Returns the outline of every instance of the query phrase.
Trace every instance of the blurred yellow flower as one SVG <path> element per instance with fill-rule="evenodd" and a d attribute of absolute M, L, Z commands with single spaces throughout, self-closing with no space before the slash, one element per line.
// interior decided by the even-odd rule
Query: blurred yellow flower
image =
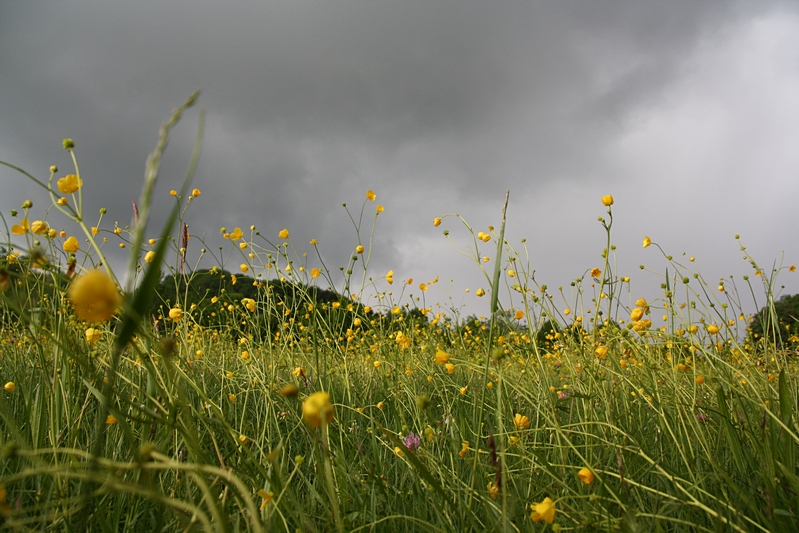
<path fill-rule="evenodd" d="M 200 189 L 196 188 L 195 187 L 192 191 L 192 196 L 194 197 L 198 197 L 202 194 L 201 193 Z"/>
<path fill-rule="evenodd" d="M 789 271 L 792 272 L 796 272 L 797 268 L 795 265 L 791 265 L 789 268 Z"/>
<path fill-rule="evenodd" d="M 423 291 L 427 291 L 428 289 L 428 288 L 427 284 L 424 283 L 420 283 L 419 288 Z"/>
<path fill-rule="evenodd" d="M 173 189 L 174 190 L 170 190 L 170 195 L 174 197 L 178 196 L 177 195 L 177 191 Z"/>
<path fill-rule="evenodd" d="M 638 308 L 634 308 L 631 312 L 630 314 L 630 318 L 632 321 L 636 321 L 640 320 L 643 316 L 644 315 L 644 311 L 642 309 Z"/>
<path fill-rule="evenodd" d="M 610 207 L 614 202 L 613 196 L 611 195 L 607 195 L 602 197 L 602 201 L 603 205 Z"/>
<path fill-rule="evenodd" d="M 456 368 L 454 364 L 450 363 L 447 363 L 444 365 L 446 369 L 448 374 L 452 374 L 455 372 Z"/>
<path fill-rule="evenodd" d="M 311 245 L 318 245 L 318 241 L 316 239 L 312 239 L 309 243 Z"/>
<path fill-rule="evenodd" d="M 31 230 L 34 234 L 39 235 L 43 233 L 48 230 L 47 223 L 40 220 L 35 220 L 31 226 Z"/>
<path fill-rule="evenodd" d="M 520 310 L 517 310 L 514 315 L 516 320 L 521 320 L 523 319 L 525 315 L 524 311 Z"/>
<path fill-rule="evenodd" d="M 401 349 L 406 349 L 412 344 L 412 339 L 406 335 L 401 331 L 399 331 L 395 339 L 396 343 L 400 345 Z"/>
<path fill-rule="evenodd" d="M 436 364 L 443 365 L 449 363 L 450 355 L 442 350 L 437 348 L 434 361 Z"/>
<path fill-rule="evenodd" d="M 240 227 L 236 227 L 233 232 L 232 231 L 229 235 L 229 239 L 233 241 L 234 242 L 242 238 L 243 236 L 243 232 Z"/>
<path fill-rule="evenodd" d="M 533 511 L 531 514 L 531 518 L 535 523 L 543 520 L 550 524 L 554 522 L 556 512 L 555 503 L 548 497 L 539 503 L 531 504 L 530 506 Z"/>
<path fill-rule="evenodd" d="M 289 237 L 289 233 L 287 229 L 285 228 L 279 232 L 278 237 L 282 239 L 288 239 Z"/>
<path fill-rule="evenodd" d="M 605 357 L 609 349 L 605 346 L 597 346 L 594 352 L 598 357 L 603 358 Z"/>
<path fill-rule="evenodd" d="M 10 381 L 4 385 L 4 390 L 7 392 L 14 392 L 14 391 L 16 387 L 14 382 Z"/>
<path fill-rule="evenodd" d="M 303 368 L 301 367 L 296 367 L 291 373 L 297 377 L 305 377 L 305 372 Z"/>
<path fill-rule="evenodd" d="M 85 337 L 88 344 L 94 344 L 99 341 L 102 335 L 102 331 L 100 329 L 90 328 L 85 329 Z"/>
<path fill-rule="evenodd" d="M 360 245 L 356 246 L 355 252 L 358 254 L 363 254 L 364 252 L 364 246 Z"/>
<path fill-rule="evenodd" d="M 61 206 L 66 206 L 68 203 L 68 198 L 64 197 L 60 197 L 56 202 L 57 204 Z"/>
<path fill-rule="evenodd" d="M 320 276 L 321 274 L 321 270 L 317 268 L 312 268 L 311 271 L 311 276 L 312 278 L 316 278 Z"/>
<path fill-rule="evenodd" d="M 646 300 L 644 298 L 640 298 L 636 300 L 635 305 L 637 306 L 645 309 L 648 308 L 648 304 Z"/>
<path fill-rule="evenodd" d="M 70 236 L 63 244 L 63 250 L 68 253 L 75 253 L 80 249 L 78 240 L 74 236 Z"/>
<path fill-rule="evenodd" d="M 376 213 L 380 213 L 384 212 L 384 206 L 382 205 L 377 205 L 376 208 Z"/>
<path fill-rule="evenodd" d="M 154 260 L 156 256 L 156 252 L 151 250 L 146 253 L 144 259 L 146 263 L 152 263 Z"/>
<path fill-rule="evenodd" d="M 509 277 L 513 278 L 514 276 L 515 278 L 515 271 L 512 269 L 508 269 L 507 273 Z"/>
<path fill-rule="evenodd" d="M 111 318 L 121 303 L 121 299 L 115 283 L 107 274 L 98 270 L 92 270 L 76 278 L 71 284 L 67 294 L 72 303 L 75 314 L 78 319 L 89 322 L 102 322 Z"/>
<path fill-rule="evenodd" d="M 485 290 L 481 288 L 478 288 L 475 293 L 478 297 L 481 297 L 485 295 Z"/>
<path fill-rule="evenodd" d="M 645 237 L 643 241 L 643 248 L 646 248 L 650 246 L 651 245 L 651 241 L 650 237 L 646 236 Z"/>
<path fill-rule="evenodd" d="M 258 491 L 257 495 L 263 499 L 263 501 L 258 509 L 262 511 L 273 499 L 273 494 L 262 489 Z"/>
<path fill-rule="evenodd" d="M 174 307 L 176 308 L 171 308 L 168 313 L 169 318 L 175 322 L 177 322 L 181 320 L 183 316 L 183 312 L 180 308 Z"/>
<path fill-rule="evenodd" d="M 366 195 L 367 199 L 370 201 L 374 201 L 376 198 L 376 194 L 371 190 L 367 190 Z"/>
<path fill-rule="evenodd" d="M 433 223 L 435 227 L 437 227 L 441 224 L 442 220 L 440 217 L 437 217 L 433 219 Z"/>
<path fill-rule="evenodd" d="M 29 220 L 26 218 L 22 220 L 21 219 L 20 224 L 14 224 L 12 227 L 12 233 L 15 235 L 23 235 L 27 233 L 30 229 L 30 225 Z"/>
<path fill-rule="evenodd" d="M 386 280 L 389 284 L 393 284 L 394 280 L 393 279 L 394 272 L 395 271 L 391 270 L 386 274 Z"/>
<path fill-rule="evenodd" d="M 583 467 L 577 474 L 579 479 L 584 483 L 588 485 L 592 484 L 595 478 L 593 473 L 588 467 Z"/>
<path fill-rule="evenodd" d="M 77 191 L 81 188 L 82 184 L 82 180 L 78 176 L 74 174 L 70 174 L 62 178 L 57 181 L 57 187 L 59 191 L 63 194 L 71 194 Z"/>
<path fill-rule="evenodd" d="M 236 395 L 232 393 L 229 393 L 228 396 L 230 402 L 235 404 L 237 400 Z"/>
<path fill-rule="evenodd" d="M 108 425 L 112 425 L 116 423 L 118 421 L 117 420 L 114 415 L 110 414 L 109 414 L 106 419 L 105 423 Z"/>
<path fill-rule="evenodd" d="M 250 298 L 243 298 L 242 303 L 248 311 L 253 312 L 256 310 L 256 301 Z"/>
<path fill-rule="evenodd" d="M 516 413 L 514 417 L 514 424 L 517 430 L 521 431 L 530 427 L 531 423 L 527 416 Z"/>
<path fill-rule="evenodd" d="M 500 492 L 500 488 L 493 482 L 489 482 L 487 486 L 488 491 L 491 498 L 495 499 L 499 496 Z"/>
<path fill-rule="evenodd" d="M 602 270 L 596 267 L 591 270 L 590 275 L 593 278 L 599 278 L 602 274 Z"/>
<path fill-rule="evenodd" d="M 299 393 L 299 389 L 296 385 L 292 384 L 287 384 L 282 387 L 278 392 L 281 396 L 286 397 L 295 397 Z"/>
<path fill-rule="evenodd" d="M 302 409 L 302 418 L 311 428 L 319 428 L 332 422 L 335 414 L 335 410 L 331 403 L 329 394 L 325 392 L 317 392 L 312 394 L 303 402 Z"/>
<path fill-rule="evenodd" d="M 462 448 L 459 453 L 459 455 L 462 459 L 468 453 L 470 444 L 469 441 L 462 441 Z"/>
<path fill-rule="evenodd" d="M 716 324 L 712 324 L 707 327 L 707 329 L 708 333 L 713 334 L 717 334 L 720 330 L 719 326 L 715 325 Z"/>
<path fill-rule="evenodd" d="M 243 273 L 247 273 L 249 271 L 249 267 L 247 264 L 243 263 L 241 264 L 240 265 L 240 269 Z"/>

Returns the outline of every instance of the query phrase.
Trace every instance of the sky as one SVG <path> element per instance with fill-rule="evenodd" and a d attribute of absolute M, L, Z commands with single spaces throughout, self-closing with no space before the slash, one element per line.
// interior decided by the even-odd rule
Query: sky
<path fill-rule="evenodd" d="M 460 214 L 475 232 L 499 227 L 505 193 L 510 190 L 506 239 L 517 250 L 525 238 L 536 283 L 563 287 L 601 264 L 606 235 L 597 217 L 608 216 L 600 198 L 612 193 L 616 274 L 632 278 L 628 299 L 659 297 L 667 261 L 657 247 L 642 248 L 644 235 L 676 258 L 695 256 L 693 265 L 709 283 L 753 273 L 744 253 L 767 269 L 799 263 L 796 203 L 799 191 L 799 6 L 796 2 L 595 2 L 474 2 L 461 0 L 384 2 L 82 2 L 65 0 L 0 2 L 0 157 L 46 181 L 51 164 L 60 167 L 56 179 L 72 171 L 69 154 L 60 147 L 63 137 L 73 138 L 84 184 L 84 205 L 108 210 L 103 226 L 131 224 L 131 201 L 139 198 L 147 155 L 154 149 L 160 124 L 197 88 L 202 96 L 174 131 L 161 168 L 150 235 L 155 236 L 174 201 L 168 191 L 181 185 L 197 132 L 200 109 L 206 113 L 202 153 L 193 185 L 203 191 L 185 215 L 193 235 L 203 235 L 210 251 L 229 245 L 218 229 L 255 226 L 275 243 L 280 230 L 287 227 L 298 253 L 308 253 L 308 266 L 320 266 L 309 241 L 317 238 L 324 262 L 336 272 L 359 242 L 342 202 L 358 217 L 367 189 L 378 194 L 366 207 L 362 231 L 367 240 L 376 203 L 386 208 L 376 221 L 369 272 L 376 280 L 393 268 L 395 285 L 376 284 L 400 294 L 403 279 L 415 279 L 405 294 L 419 295 L 418 282 L 440 279 L 424 296 L 427 305 L 487 315 L 488 299 L 475 296 L 476 288 L 488 287 L 479 266 L 457 251 L 473 245 L 468 228 L 451 214 Z M 0 209 L 6 217 L 26 199 L 33 199 L 35 219 L 50 201 L 31 183 L 9 169 L 0 168 Z M 799 293 L 799 274 L 783 271 L 777 279 L 785 294 Z M 121 269 L 126 260 L 110 234 L 111 262 Z M 479 254 L 491 256 L 486 268 L 493 269 L 495 246 L 482 245 Z M 191 241 L 188 254 L 193 264 L 202 245 Z M 67 225 L 52 212 L 47 218 L 56 228 Z M 756 310 L 751 297 L 742 296 L 747 312 Z M 236 270 L 239 260 L 235 253 L 226 267 Z"/>

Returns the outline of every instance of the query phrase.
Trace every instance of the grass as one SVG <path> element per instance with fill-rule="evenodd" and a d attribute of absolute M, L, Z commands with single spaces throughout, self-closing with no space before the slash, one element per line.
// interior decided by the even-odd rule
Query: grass
<path fill-rule="evenodd" d="M 483 290 L 491 299 L 491 316 L 483 320 L 436 313 L 406 297 L 411 281 L 394 284 L 393 274 L 373 276 L 369 270 L 375 226 L 363 226 L 370 195 L 352 221 L 357 245 L 346 268 L 330 271 L 319 254 L 309 260 L 285 233 L 272 240 L 256 231 L 224 230 L 227 255 L 213 258 L 219 267 L 203 273 L 186 266 L 186 246 L 198 237 L 187 235 L 182 218 L 201 192 L 189 189 L 202 135 L 168 223 L 152 242 L 146 221 L 169 131 L 197 98 L 194 94 L 165 124 L 148 165 L 138 220 L 132 228 L 93 228 L 85 221 L 80 189 L 64 194 L 51 177 L 47 184 L 17 169 L 51 193 L 50 217 L 67 217 L 83 231 L 80 251 L 64 252 L 68 236 L 49 231 L 55 223 L 22 222 L 44 211 L 24 203 L 11 228 L 6 223 L 0 281 L 0 378 L 7 383 L 1 397 L 0 521 L 11 531 L 785 531 L 795 529 L 799 514 L 797 390 L 794 338 L 780 345 L 749 333 L 737 286 L 731 281 L 713 287 L 691 268 L 691 260 L 671 258 L 660 300 L 624 305 L 635 294 L 628 278 L 616 275 L 611 197 L 604 197 L 605 265 L 554 291 L 535 282 L 526 245 L 517 251 L 504 240 L 504 229 L 476 232 L 456 214 L 434 223 L 461 222 L 469 245 L 447 232 L 453 244 L 478 265 L 495 264 Z M 129 280 L 120 309 L 112 319 L 91 325 L 78 319 L 66 295 L 75 278 L 101 262 L 112 278 Z M 116 275 L 103 256 L 104 234 L 125 243 L 131 254 L 127 275 Z M 756 276 L 742 285 L 753 297 L 762 291 L 772 309 L 778 268 L 767 276 L 750 257 Z M 327 425 L 306 400 L 318 391 L 328 392 L 334 416 Z M 175 290 L 157 290 L 164 268 Z M 493 263 L 484 263 L 482 249 L 495 248 Z M 205 292 L 189 291 L 202 276 Z M 230 262 L 248 275 L 226 271 Z M 337 294 L 316 289 L 338 287 Z"/>

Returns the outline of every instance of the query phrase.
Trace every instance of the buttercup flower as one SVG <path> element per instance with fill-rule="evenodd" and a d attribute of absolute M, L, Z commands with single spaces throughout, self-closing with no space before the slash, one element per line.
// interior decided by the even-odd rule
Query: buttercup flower
<path fill-rule="evenodd" d="M 602 197 L 602 204 L 608 207 L 611 206 L 614 202 L 613 196 L 611 195 L 607 195 Z"/>
<path fill-rule="evenodd" d="M 31 230 L 35 235 L 40 235 L 49 229 L 46 222 L 39 220 L 35 220 L 31 225 Z"/>
<path fill-rule="evenodd" d="M 289 237 L 289 233 L 287 229 L 285 228 L 279 232 L 278 236 L 282 239 L 288 239 Z"/>
<path fill-rule="evenodd" d="M 386 274 L 386 280 L 389 284 L 393 284 L 393 278 L 394 272 L 395 271 L 391 270 Z"/>
<path fill-rule="evenodd" d="M 151 263 L 155 260 L 156 252 L 154 251 L 149 251 L 145 254 L 145 258 L 144 258 L 146 263 Z"/>
<path fill-rule="evenodd" d="M 651 241 L 650 237 L 646 236 L 645 237 L 643 241 L 643 248 L 646 248 L 650 246 L 651 245 Z"/>
<path fill-rule="evenodd" d="M 317 268 L 312 268 L 311 271 L 311 276 L 312 278 L 316 278 L 320 276 L 321 274 L 321 270 Z"/>
<path fill-rule="evenodd" d="M 364 246 L 360 245 L 358 245 L 355 250 L 357 254 L 363 254 L 364 252 Z"/>
<path fill-rule="evenodd" d="M 105 423 L 108 425 L 112 425 L 116 423 L 118 421 L 117 420 L 114 415 L 110 414 L 109 414 L 106 419 Z"/>
<path fill-rule="evenodd" d="M 440 217 L 435 217 L 433 221 L 435 227 L 437 227 L 441 224 L 442 220 Z"/>
<path fill-rule="evenodd" d="M 243 236 L 243 232 L 240 227 L 236 227 L 233 232 L 230 233 L 229 238 L 231 240 L 234 242 L 242 238 Z"/>
<path fill-rule="evenodd" d="M 14 224 L 12 227 L 12 233 L 15 235 L 23 235 L 27 233 L 30 229 L 30 224 L 27 218 L 21 220 L 19 224 Z"/>
<path fill-rule="evenodd" d="M 596 267 L 591 270 L 590 274 L 592 278 L 599 278 L 602 274 L 602 270 Z"/>
<path fill-rule="evenodd" d="M 445 352 L 438 348 L 435 355 L 435 363 L 440 365 L 444 365 L 449 363 L 450 358 L 449 354 Z"/>
<path fill-rule="evenodd" d="M 192 191 L 192 195 L 193 197 L 197 197 L 201 195 L 201 193 L 200 189 L 196 188 L 195 187 Z"/>
<path fill-rule="evenodd" d="M 715 325 L 716 324 L 712 324 L 707 327 L 707 329 L 708 333 L 713 334 L 717 334 L 720 330 L 719 326 Z"/>
<path fill-rule="evenodd" d="M 485 290 L 481 288 L 478 288 L 475 293 L 478 297 L 481 297 L 485 295 Z"/>
<path fill-rule="evenodd" d="M 538 522 L 542 520 L 546 521 L 549 524 L 553 524 L 556 512 L 555 503 L 548 497 L 541 502 L 529 505 L 533 511 L 531 514 L 531 518 L 534 522 Z"/>
<path fill-rule="evenodd" d="M 169 318 L 175 322 L 176 322 L 180 321 L 183 316 L 183 311 L 179 308 L 171 308 L 168 314 Z"/>
<path fill-rule="evenodd" d="M 85 337 L 88 344 L 94 344 L 99 341 L 102 335 L 102 331 L 100 329 L 90 328 L 85 329 Z"/>
<path fill-rule="evenodd" d="M 58 180 L 57 185 L 58 190 L 63 194 L 71 194 L 77 191 L 81 188 L 82 184 L 82 180 L 78 176 L 74 174 L 69 174 L 63 178 Z"/>
<path fill-rule="evenodd" d="M 374 201 L 376 198 L 376 194 L 371 190 L 367 190 L 366 195 L 367 199 L 370 201 Z"/>
<path fill-rule="evenodd" d="M 63 250 L 68 253 L 74 253 L 78 251 L 80 247 L 78 240 L 74 236 L 70 236 L 63 244 Z"/>
<path fill-rule="evenodd" d="M 588 485 L 592 484 L 595 478 L 593 473 L 588 467 L 584 467 L 577 474 L 579 479 L 584 483 Z"/>
<path fill-rule="evenodd" d="M 68 296 L 72 303 L 75 314 L 79 319 L 89 322 L 102 322 L 111 318 L 121 303 L 121 299 L 116 284 L 107 274 L 98 270 L 93 270 L 78 277 L 72 282 L 68 291 Z"/>
<path fill-rule="evenodd" d="M 530 427 L 531 422 L 527 416 L 516 413 L 514 417 L 514 424 L 517 430 L 521 431 Z"/>
<path fill-rule="evenodd" d="M 8 381 L 4 386 L 4 390 L 9 393 L 14 391 L 16 387 L 14 382 Z"/>
<path fill-rule="evenodd" d="M 247 264 L 243 263 L 241 264 L 240 265 L 240 269 L 243 273 L 247 273 L 249 271 L 249 267 Z"/>
<path fill-rule="evenodd" d="M 325 392 L 317 392 L 312 394 L 303 402 L 302 409 L 302 418 L 311 428 L 319 428 L 332 422 L 335 414 L 335 410 L 331 403 L 329 394 Z"/>
<path fill-rule="evenodd" d="M 376 213 L 380 213 L 384 212 L 384 206 L 380 205 L 377 205 L 376 209 Z"/>
<path fill-rule="evenodd" d="M 521 320 L 523 319 L 525 315 L 524 311 L 520 310 L 517 310 L 514 315 L 516 320 Z"/>

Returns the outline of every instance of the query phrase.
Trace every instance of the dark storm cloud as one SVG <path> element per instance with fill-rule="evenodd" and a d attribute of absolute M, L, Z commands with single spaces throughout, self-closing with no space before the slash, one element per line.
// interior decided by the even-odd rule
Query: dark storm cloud
<path fill-rule="evenodd" d="M 69 158 L 58 147 L 63 136 L 77 140 L 87 205 L 107 207 L 112 221 L 130 222 L 130 200 L 138 198 L 146 157 L 154 145 L 158 126 L 195 87 L 204 90 L 199 104 L 208 111 L 202 160 L 194 183 L 205 192 L 187 216 L 194 233 L 208 232 L 209 246 L 216 247 L 218 228 L 255 225 L 270 237 L 286 226 L 301 244 L 316 237 L 337 266 L 356 244 L 341 202 L 358 211 L 366 188 L 374 189 L 387 209 L 379 218 L 375 276 L 392 267 L 409 277 L 436 273 L 478 282 L 457 254 L 444 251 L 440 233 L 430 228 L 431 217 L 457 210 L 480 229 L 496 220 L 504 189 L 512 189 L 511 237 L 531 237 L 549 252 L 539 259 L 541 271 L 569 279 L 580 275 L 602 240 L 583 229 L 596 218 L 596 195 L 622 190 L 619 216 L 630 215 L 619 236 L 640 243 L 633 205 L 646 206 L 649 198 L 697 167 L 687 163 L 669 173 L 638 164 L 632 146 L 658 160 L 649 135 L 693 94 L 684 84 L 705 80 L 696 59 L 709 47 L 722 49 L 764 18 L 796 19 L 796 11 L 778 4 L 711 2 L 460 3 L 450 2 L 228 4 L 195 2 L 105 4 L 76 2 L 4 3 L 0 9 L 0 157 L 44 177 L 50 164 L 69 169 Z M 197 112 L 192 111 L 176 131 L 164 162 L 155 222 L 162 221 L 170 200 L 165 191 L 180 184 L 195 136 Z M 3 170 L 0 185 L 20 194 L 3 194 L 3 212 L 18 206 L 27 190 L 16 177 Z M 731 225 L 721 202 L 707 218 Z M 720 119 L 696 143 L 702 146 L 725 125 Z M 772 169 L 778 176 L 795 167 L 790 163 Z M 697 166 L 709 154 L 693 154 Z M 672 134 L 668 123 L 659 135 Z"/>

